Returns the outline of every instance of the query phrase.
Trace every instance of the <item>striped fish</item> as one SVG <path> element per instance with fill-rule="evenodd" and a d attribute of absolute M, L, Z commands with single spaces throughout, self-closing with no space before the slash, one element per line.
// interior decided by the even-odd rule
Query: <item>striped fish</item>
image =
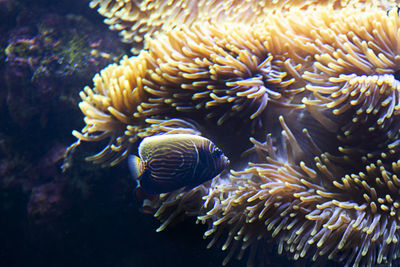
<path fill-rule="evenodd" d="M 222 172 L 229 165 L 229 160 L 218 147 L 208 139 L 197 135 L 187 134 L 167 134 L 154 136 L 144 138 L 140 144 L 138 150 L 139 157 L 132 155 L 128 157 L 128 163 L 133 177 L 138 180 L 141 188 L 146 192 L 152 194 L 156 194 L 174 191 L 183 187 L 194 187 L 204 182 L 213 178 Z"/>

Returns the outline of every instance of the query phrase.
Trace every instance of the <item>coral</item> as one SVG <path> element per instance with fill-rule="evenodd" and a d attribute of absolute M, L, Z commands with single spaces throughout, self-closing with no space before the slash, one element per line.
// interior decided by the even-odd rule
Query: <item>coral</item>
<path fill-rule="evenodd" d="M 99 30 L 92 30 L 93 25 L 82 17 L 70 15 L 65 17 L 55 14 L 46 14 L 31 18 L 22 11 L 17 20 L 17 26 L 9 31 L 7 38 L 4 50 L 5 61 L 4 66 L 5 92 L 7 100 L 7 107 L 14 121 L 24 126 L 35 116 L 46 117 L 47 112 L 38 106 L 49 106 L 59 98 L 64 99 L 69 106 L 74 98 L 69 91 L 63 88 L 68 88 L 77 83 L 83 83 L 87 80 L 87 76 L 99 69 L 117 60 L 124 50 L 121 45 L 114 47 L 100 36 Z M 78 24 L 81 30 L 77 30 Z M 24 109 L 19 108 L 24 105 Z"/>
<path fill-rule="evenodd" d="M 62 215 L 66 213 L 65 210 L 69 208 L 70 204 L 68 203 L 68 199 L 65 195 L 65 181 L 61 182 L 53 182 L 46 184 L 41 185 L 33 188 L 28 205 L 28 215 L 32 224 L 36 226 L 45 224 L 45 227 L 55 227 L 55 222 L 59 220 Z"/>
<path fill-rule="evenodd" d="M 399 103 L 400 19 L 394 1 L 251 1 L 227 2 L 224 6 L 217 1 L 179 2 L 183 5 L 167 6 L 164 1 L 134 3 L 134 1 L 92 1 L 114 29 L 122 30 L 123 38 L 140 43 L 145 37 L 144 48 L 137 56 L 123 58 L 119 64 L 110 65 L 95 76 L 93 88 L 87 87 L 80 93 L 82 101 L 80 105 L 86 125 L 81 132 L 73 131 L 78 140 L 68 151 L 72 151 L 83 141 L 110 140 L 103 150 L 86 159 L 109 167 L 120 163 L 143 137 L 164 132 L 192 132 L 206 136 L 224 150 L 232 160 L 232 172 L 189 191 L 180 190 L 145 200 L 143 206 L 162 222 L 160 231 L 177 219 L 192 216 L 209 227 L 204 236 L 211 237 L 210 247 L 226 235 L 222 250 L 230 249 L 224 264 L 236 253 L 240 259 L 249 249 L 249 265 L 258 264 L 255 260 L 269 240 L 274 240 L 279 253 L 286 253 L 294 259 L 304 258 L 315 261 L 331 260 L 348 265 L 392 264 L 399 255 L 400 196 L 399 135 Z M 203 17 L 204 6 L 209 6 L 210 14 L 222 14 L 214 17 Z M 176 21 L 169 15 L 164 14 L 179 14 Z"/>

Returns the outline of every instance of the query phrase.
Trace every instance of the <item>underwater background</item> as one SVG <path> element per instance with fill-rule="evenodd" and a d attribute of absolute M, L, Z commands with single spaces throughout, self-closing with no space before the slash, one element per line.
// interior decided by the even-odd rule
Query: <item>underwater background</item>
<path fill-rule="evenodd" d="M 125 54 L 130 55 L 130 46 L 121 43 L 117 33 L 109 30 L 95 10 L 89 8 L 89 0 L 0 0 L 0 200 L 0 267 L 23 266 L 220 266 L 224 257 L 219 248 L 206 250 L 208 241 L 201 239 L 205 226 L 193 224 L 193 220 L 176 225 L 160 233 L 154 231 L 160 224 L 150 215 L 139 212 L 140 204 L 134 194 L 135 183 L 130 177 L 125 162 L 113 168 L 101 168 L 85 162 L 83 158 L 97 150 L 88 145 L 83 146 L 76 152 L 74 165 L 64 174 L 60 168 L 64 151 L 75 139 L 71 134 L 71 130 L 83 127 L 82 115 L 78 108 L 79 92 L 84 86 L 92 83 L 92 77 L 108 64 L 116 62 Z M 245 262 L 231 261 L 230 266 L 243 266 Z"/>

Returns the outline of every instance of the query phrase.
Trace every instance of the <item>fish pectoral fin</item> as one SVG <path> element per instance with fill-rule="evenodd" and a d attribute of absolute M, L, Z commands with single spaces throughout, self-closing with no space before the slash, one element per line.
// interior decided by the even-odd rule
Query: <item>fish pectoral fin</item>
<path fill-rule="evenodd" d="M 131 174 L 134 179 L 139 180 L 143 174 L 145 170 L 144 161 L 138 157 L 134 155 L 130 155 L 129 157 L 128 155 L 128 166 Z"/>
<path fill-rule="evenodd" d="M 153 176 L 152 172 L 150 170 L 146 169 L 141 176 L 139 183 L 141 188 L 143 189 L 143 191 L 149 194 L 158 194 L 162 193 L 169 192 L 175 189 L 176 188 L 171 188 L 171 183 L 173 180 L 171 181 L 170 177 L 161 177 Z"/>

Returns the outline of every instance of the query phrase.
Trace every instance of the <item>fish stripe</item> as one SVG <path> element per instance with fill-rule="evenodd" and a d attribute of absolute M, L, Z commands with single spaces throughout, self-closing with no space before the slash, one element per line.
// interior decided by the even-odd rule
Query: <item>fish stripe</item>
<path fill-rule="evenodd" d="M 198 159 L 198 154 L 196 146 L 192 141 L 188 140 L 183 140 L 185 141 L 173 143 L 163 146 L 161 146 L 154 150 L 148 162 L 148 166 L 151 172 L 152 178 L 157 181 L 161 181 L 174 180 L 172 182 L 184 184 L 193 177 L 193 172 L 196 168 Z"/>
<path fill-rule="evenodd" d="M 200 136 L 188 134 L 166 134 L 144 138 L 140 144 L 138 150 L 140 158 L 145 162 L 145 170 L 142 176 L 139 178 L 141 187 L 148 193 L 160 193 L 173 191 L 179 188 L 189 186 L 191 187 L 196 186 L 216 176 L 229 162 L 219 149 L 209 140 Z"/>

